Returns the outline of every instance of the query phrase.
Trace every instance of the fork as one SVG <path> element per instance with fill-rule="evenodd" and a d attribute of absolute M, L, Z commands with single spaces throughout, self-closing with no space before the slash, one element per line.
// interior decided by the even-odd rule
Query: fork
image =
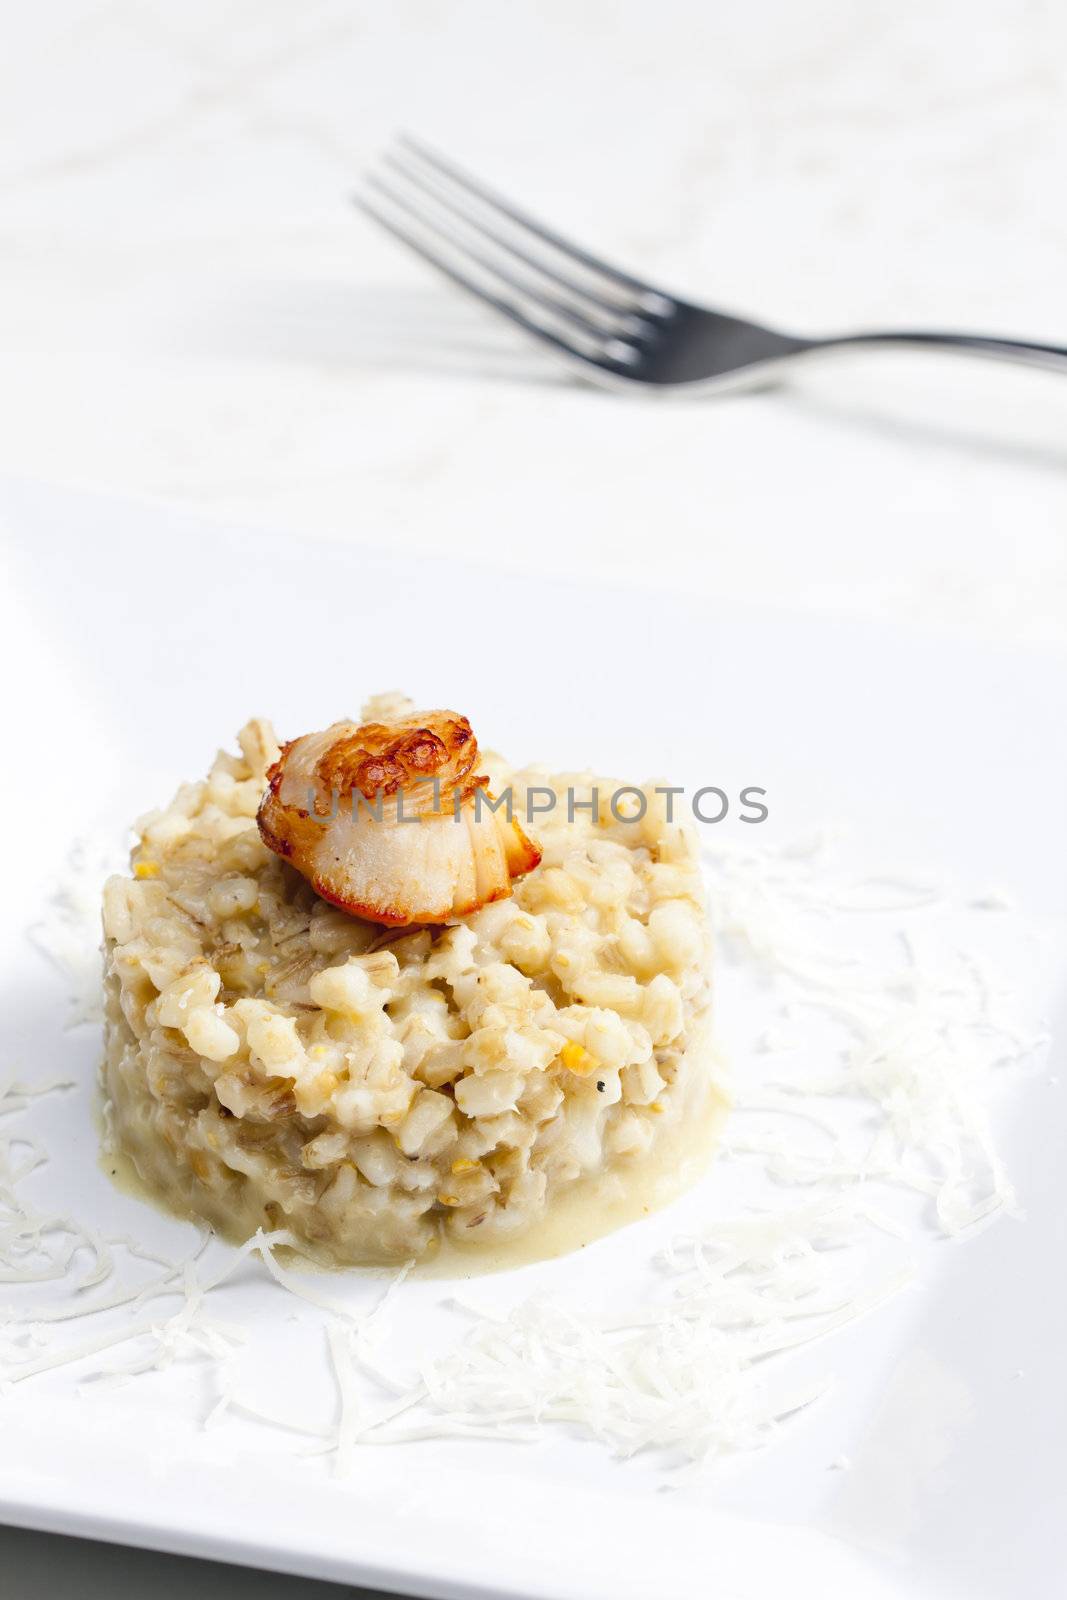
<path fill-rule="evenodd" d="M 692 303 L 623 271 L 547 227 L 422 142 L 403 134 L 383 159 L 384 173 L 372 173 L 366 180 L 374 196 L 357 197 L 360 208 L 430 264 L 548 348 L 569 367 L 600 386 L 626 390 L 656 389 L 706 393 L 763 384 L 787 362 L 824 351 L 873 347 L 929 350 L 980 356 L 1067 371 L 1067 347 L 965 333 L 900 330 L 802 338 Z"/>

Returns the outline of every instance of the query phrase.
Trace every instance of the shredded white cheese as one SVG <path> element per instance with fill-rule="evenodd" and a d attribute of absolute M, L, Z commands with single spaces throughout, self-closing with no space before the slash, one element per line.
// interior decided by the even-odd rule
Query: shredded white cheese
<path fill-rule="evenodd" d="M 216 1373 L 216 1394 L 205 1423 L 219 1429 L 232 1417 L 267 1425 L 304 1455 L 328 1453 L 343 1474 L 361 1447 L 442 1438 L 535 1440 L 554 1428 L 591 1438 L 622 1458 L 645 1452 L 692 1472 L 743 1457 L 826 1390 L 825 1380 L 793 1377 L 790 1356 L 874 1310 L 915 1275 L 906 1250 L 915 1226 L 881 1201 L 902 1186 L 926 1198 L 942 1231 L 959 1235 L 1014 1206 L 1014 1194 L 992 1139 L 988 1088 L 998 1068 L 1033 1055 L 1042 1035 L 1018 1023 L 983 958 L 945 935 L 942 914 L 951 904 L 937 884 L 882 873 L 860 879 L 843 870 L 830 837 L 789 849 L 721 848 L 708 855 L 711 900 L 721 938 L 720 993 L 758 975 L 762 1026 L 734 1045 L 740 1101 L 728 1127 L 724 1153 L 777 1183 L 807 1186 L 805 1199 L 710 1221 L 635 1271 L 634 1291 L 617 1305 L 565 1303 L 539 1295 L 501 1311 L 452 1296 L 456 1343 L 404 1366 L 395 1356 L 392 1330 L 405 1319 L 407 1269 L 394 1276 L 374 1305 L 359 1311 L 275 1254 L 295 1242 L 282 1230 L 231 1249 L 205 1235 L 187 1260 L 170 1261 L 124 1237 L 104 1237 L 85 1222 L 37 1210 L 24 1187 L 47 1164 L 45 1096 L 72 1087 L 70 1080 L 0 1082 L 0 1378 L 0 1388 L 75 1366 L 83 1384 L 114 1384 L 183 1359 L 208 1362 Z M 240 1352 L 271 1329 L 219 1320 L 213 1310 L 226 1283 L 251 1261 L 308 1308 L 335 1386 L 335 1415 L 317 1420 L 261 1404 L 243 1385 Z M 82 1020 L 98 994 L 98 892 L 112 852 L 82 846 L 52 916 L 32 936 L 69 977 Z M 957 910 L 985 922 L 990 896 Z"/>
<path fill-rule="evenodd" d="M 725 1138 L 728 1151 L 762 1157 L 779 1182 L 843 1186 L 880 1181 L 904 1185 L 932 1198 L 939 1227 L 948 1234 L 959 1234 L 1015 1204 L 1014 1192 L 994 1145 L 988 1111 L 989 1082 L 998 1066 L 1028 1058 L 1048 1039 L 1040 1031 L 1021 1029 L 1008 1013 L 1007 1001 L 975 955 L 943 943 L 929 913 L 950 908 L 945 894 L 928 883 L 885 877 L 852 883 L 837 862 L 832 836 L 823 836 L 798 849 L 776 853 L 736 847 L 709 853 L 714 917 L 725 941 L 772 978 L 775 1017 L 760 1055 L 783 1057 L 779 1065 L 758 1059 L 739 1073 L 739 1109 Z M 831 1025 L 817 1065 L 789 1058 L 792 1041 L 774 1030 L 800 1027 L 807 1016 Z M 868 1114 L 858 1123 L 839 1115 L 842 1102 L 852 1101 Z M 869 925 L 857 931 L 855 913 Z"/>

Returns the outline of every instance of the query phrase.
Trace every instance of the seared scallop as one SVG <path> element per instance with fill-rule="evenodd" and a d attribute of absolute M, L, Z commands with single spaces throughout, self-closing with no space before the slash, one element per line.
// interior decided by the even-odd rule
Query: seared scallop
<path fill-rule="evenodd" d="M 513 881 L 536 867 L 542 855 L 509 813 L 510 808 L 489 795 L 487 777 L 477 775 L 478 745 L 467 718 L 448 710 L 414 712 L 398 696 L 371 703 L 383 719 L 358 724 L 344 720 L 285 744 L 268 774 L 269 787 L 256 817 L 264 843 L 304 875 L 321 896 L 354 915 L 388 925 L 447 923 L 511 894 Z"/>

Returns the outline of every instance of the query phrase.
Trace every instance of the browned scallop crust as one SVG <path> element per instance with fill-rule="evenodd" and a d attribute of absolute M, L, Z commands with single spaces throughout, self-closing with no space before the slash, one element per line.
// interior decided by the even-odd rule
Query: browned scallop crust
<path fill-rule="evenodd" d="M 355 788 L 369 800 L 379 794 L 392 795 L 414 781 L 438 778 L 443 791 L 461 785 L 477 759 L 478 747 L 468 719 L 446 712 L 425 713 L 422 718 L 409 717 L 392 724 L 366 723 L 330 746 L 316 764 L 315 775 L 325 788 L 348 792 Z"/>

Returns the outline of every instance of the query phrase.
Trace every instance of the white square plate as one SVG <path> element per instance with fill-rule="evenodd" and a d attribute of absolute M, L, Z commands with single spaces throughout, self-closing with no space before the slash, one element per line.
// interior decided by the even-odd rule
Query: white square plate
<path fill-rule="evenodd" d="M 206 526 L 158 509 L 9 484 L 1 496 L 8 570 L 4 604 L 5 741 L 4 1052 L 27 1078 L 74 1074 L 79 1088 L 32 1111 L 52 1161 L 30 1180 L 37 1203 L 179 1254 L 192 1232 L 113 1188 L 97 1164 L 91 1088 L 100 1045 L 93 1030 L 64 1031 L 64 987 L 25 938 L 76 837 L 164 802 L 178 781 L 198 775 L 250 714 L 268 714 L 284 734 L 352 713 L 368 693 L 391 687 L 468 712 L 482 740 L 519 760 L 768 791 L 771 813 L 759 842 L 778 845 L 825 821 L 848 821 L 869 858 L 935 868 L 977 893 L 995 885 L 1016 897 L 1037 930 L 1064 928 L 1062 730 L 1066 711 L 1063 660 L 785 614 L 717 612 L 672 595 L 504 576 L 400 555 L 381 529 L 367 528 L 367 551 Z M 729 1598 L 1049 1595 L 1065 1559 L 1067 1406 L 1063 1088 L 1053 1063 L 1014 1078 L 997 1097 L 997 1134 L 1029 1218 L 1003 1221 L 964 1244 L 919 1241 L 920 1289 L 893 1302 L 824 1354 L 838 1381 L 821 1405 L 731 1476 L 665 1491 L 663 1472 L 640 1460 L 623 1466 L 593 1442 L 555 1435 L 536 1445 L 439 1441 L 358 1452 L 347 1478 L 251 1422 L 202 1429 L 215 1398 L 211 1372 L 186 1361 L 118 1387 L 79 1384 L 78 1367 L 47 1374 L 0 1394 L 0 1518 L 16 1523 L 436 1596 L 603 1600 L 708 1594 Z M 724 1214 L 735 1201 L 733 1165 L 723 1161 L 679 1205 L 569 1257 L 475 1284 L 470 1294 L 504 1306 L 536 1289 L 609 1296 L 682 1225 Z M 251 1269 L 228 1289 L 227 1311 L 255 1325 L 250 1382 L 316 1418 L 332 1403 L 320 1325 Z M 439 1325 L 440 1283 L 406 1284 L 397 1339 L 417 1352 Z M 1035 972 L 1020 1001 L 1033 1014 L 1063 1006 L 1057 983 Z M 751 835 L 731 816 L 720 837 Z"/>

